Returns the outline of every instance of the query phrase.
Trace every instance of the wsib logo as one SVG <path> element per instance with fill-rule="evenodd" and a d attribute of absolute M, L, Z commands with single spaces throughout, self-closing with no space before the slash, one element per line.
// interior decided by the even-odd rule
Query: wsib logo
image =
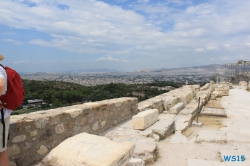
<path fill-rule="evenodd" d="M 227 156 L 228 155 L 224 156 L 224 161 L 227 162 L 244 162 L 245 160 L 245 155 L 241 155 L 233 156 L 229 155 Z"/>

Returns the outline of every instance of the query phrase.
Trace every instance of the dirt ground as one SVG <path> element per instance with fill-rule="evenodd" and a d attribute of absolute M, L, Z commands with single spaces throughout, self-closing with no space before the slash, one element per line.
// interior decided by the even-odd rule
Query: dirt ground
<path fill-rule="evenodd" d="M 221 99 L 223 98 L 219 97 L 221 98 L 216 98 L 216 100 L 211 100 L 207 103 L 206 107 L 212 107 L 223 108 L 221 103 Z"/>

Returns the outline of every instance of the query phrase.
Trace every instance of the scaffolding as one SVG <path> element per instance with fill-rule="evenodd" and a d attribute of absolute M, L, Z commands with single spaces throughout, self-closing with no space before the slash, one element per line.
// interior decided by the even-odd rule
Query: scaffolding
<path fill-rule="evenodd" d="M 219 74 L 218 75 L 218 76 L 222 76 L 224 77 L 224 81 L 230 82 L 236 84 L 237 84 L 241 81 L 245 81 L 249 82 L 250 80 L 250 61 L 237 60 L 239 61 L 236 63 L 229 63 L 224 65 L 224 71 L 223 75 Z"/>

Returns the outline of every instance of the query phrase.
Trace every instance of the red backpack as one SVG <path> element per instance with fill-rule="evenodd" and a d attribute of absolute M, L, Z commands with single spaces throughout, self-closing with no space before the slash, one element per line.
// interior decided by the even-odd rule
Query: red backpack
<path fill-rule="evenodd" d="M 5 95 L 0 96 L 0 100 L 4 103 L 6 103 L 5 106 L 7 109 L 14 110 L 18 108 L 22 103 L 24 99 L 25 91 L 23 87 L 22 79 L 21 78 L 19 74 L 14 70 L 8 67 L 5 67 L 0 64 L 6 71 L 8 80 L 7 83 L 7 90 Z"/>

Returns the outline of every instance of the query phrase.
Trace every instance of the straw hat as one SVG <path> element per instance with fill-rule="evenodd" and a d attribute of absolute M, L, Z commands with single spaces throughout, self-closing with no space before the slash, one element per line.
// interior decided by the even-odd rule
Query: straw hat
<path fill-rule="evenodd" d="M 4 56 L 0 54 L 0 61 L 4 59 Z"/>

